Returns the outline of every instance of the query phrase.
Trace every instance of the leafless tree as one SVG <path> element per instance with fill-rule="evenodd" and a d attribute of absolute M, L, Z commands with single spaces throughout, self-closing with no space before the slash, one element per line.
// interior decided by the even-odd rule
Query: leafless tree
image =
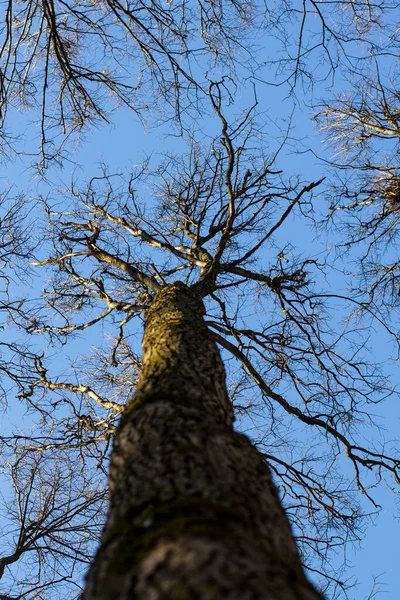
<path fill-rule="evenodd" d="M 80 582 L 83 567 L 89 564 L 94 545 L 98 539 L 104 519 L 103 509 L 106 492 L 97 481 L 95 469 L 87 470 L 88 465 L 79 460 L 79 455 L 65 455 L 52 456 L 48 453 L 34 452 L 26 445 L 23 450 L 19 449 L 12 458 L 5 459 L 7 452 L 3 449 L 2 456 L 7 473 L 3 472 L 2 513 L 2 539 L 0 565 L 0 597 L 17 599 L 28 598 L 80 598 L 82 591 Z M 9 480 L 13 485 L 9 490 Z"/>
<path fill-rule="evenodd" d="M 1 431 L 2 474 L 9 473 L 8 518 L 0 560 L 4 598 L 80 598 L 83 587 L 79 578 L 97 541 L 106 498 L 104 477 L 115 438 L 111 470 L 111 509 L 100 552 L 90 575 L 86 599 L 100 586 L 108 598 L 125 593 L 129 577 L 142 593 L 194 595 L 187 585 L 206 590 L 214 580 L 220 598 L 226 593 L 255 596 L 270 584 L 272 595 L 294 579 L 292 594 L 309 599 L 319 597 L 303 576 L 301 562 L 321 576 L 320 589 L 334 597 L 347 586 L 329 565 L 329 551 L 358 537 L 367 508 L 357 495 L 360 490 L 374 508 L 373 488 L 388 474 L 398 484 L 399 456 L 379 441 L 371 407 L 392 391 L 377 368 L 366 359 L 364 332 L 351 322 L 338 327 L 332 305 L 351 302 L 392 332 L 377 310 L 376 295 L 396 292 L 396 270 L 369 261 L 379 240 L 396 232 L 398 182 L 397 165 L 386 162 L 378 168 L 365 162 L 365 149 L 376 135 L 388 137 L 398 125 L 395 92 L 374 79 L 320 114 L 321 123 L 350 142 L 346 151 L 361 174 L 369 169 L 375 176 L 355 192 L 344 186 L 347 205 L 351 210 L 379 202 L 383 211 L 362 229 L 371 246 L 363 260 L 363 275 L 377 282 L 356 298 L 319 289 L 314 281 L 329 268 L 314 256 L 296 256 L 286 232 L 292 218 L 302 223 L 312 215 L 312 198 L 322 181 L 287 177 L 279 168 L 279 151 L 268 148 L 255 119 L 257 106 L 233 120 L 225 82 L 208 84 L 222 72 L 238 80 L 250 78 L 295 87 L 330 77 L 345 65 L 362 77 L 372 58 L 398 49 L 392 16 L 399 7 L 394 1 L 276 3 L 263 8 L 251 3 L 226 2 L 121 4 L 117 2 L 10 2 L 6 4 L 0 62 L 0 100 L 4 144 L 11 143 L 14 109 L 34 109 L 28 115 L 40 124 L 41 168 L 61 158 L 68 138 L 96 120 L 107 120 L 114 106 L 126 105 L 141 118 L 175 118 L 187 136 L 202 108 L 215 111 L 220 134 L 212 140 L 190 138 L 188 155 L 168 155 L 156 169 L 150 160 L 128 178 L 105 171 L 83 188 L 74 183 L 68 196 L 42 202 L 48 220 L 35 264 L 52 273 L 37 304 L 14 301 L 7 286 L 0 309 L 15 328 L 23 328 L 37 346 L 4 342 L 12 360 L 0 364 L 6 382 L 12 382 L 33 420 L 28 430 Z M 104 567 L 115 544 L 121 549 L 133 530 L 135 541 L 127 555 L 133 570 L 102 585 L 104 568 L 118 574 L 122 563 Z M 5 262 L 12 256 L 26 259 L 31 252 L 19 246 L 20 234 L 12 236 L 3 219 Z M 191 562 L 179 563 L 178 543 L 200 549 Z M 278 487 L 301 554 L 300 562 L 270 474 Z M 147 566 L 148 538 L 165 559 Z M 253 39 L 264 40 L 275 40 L 270 54 L 256 52 Z M 232 405 L 239 430 L 248 431 L 257 450 L 232 429 Z M 141 361 L 137 335 L 145 322 L 144 357 Z M 355 477 L 344 477 L 340 466 L 346 455 Z M 228 559 L 234 572 L 229 582 L 221 578 Z M 53 360 L 43 339 L 49 339 L 60 360 Z M 207 570 L 216 549 L 222 561 Z M 229 554 L 219 544 L 225 535 L 230 541 Z M 226 388 L 217 343 L 228 375 Z M 276 576 L 275 583 L 266 583 L 266 574 Z M 73 348 L 78 339 L 83 351 Z"/>
<path fill-rule="evenodd" d="M 13 131 L 9 129 L 7 115 L 12 110 L 34 109 L 33 118 L 40 122 L 41 152 L 42 167 L 59 158 L 63 146 L 71 134 L 79 132 L 84 126 L 99 120 L 108 120 L 110 112 L 118 105 L 127 106 L 144 119 L 152 106 L 168 105 L 173 111 L 162 118 L 178 117 L 201 97 L 205 71 L 222 65 L 233 73 L 233 56 L 242 50 L 241 60 L 245 62 L 246 30 L 252 26 L 253 4 L 233 1 L 178 2 L 145 2 L 123 3 L 116 1 L 71 2 L 50 0 L 42 3 L 11 0 L 5 4 L 2 22 L 2 43 L 0 53 L 0 99 L 3 134 L 6 140 L 12 138 Z M 195 64 L 201 60 L 203 67 L 199 78 Z"/>
<path fill-rule="evenodd" d="M 34 246 L 29 216 L 30 209 L 21 196 L 11 198 L 13 191 L 9 189 L 4 191 L 0 199 L 0 330 L 3 334 L 0 343 L 0 402 L 4 410 L 7 405 L 7 398 L 10 387 L 14 385 L 20 390 L 30 381 L 26 371 L 35 354 L 23 342 L 19 343 L 18 336 L 18 331 L 14 329 L 14 335 L 9 336 L 4 333 L 9 328 L 15 326 L 20 318 L 28 315 L 28 310 L 25 301 L 28 295 L 21 293 L 21 285 L 27 283 L 26 270 L 27 261 L 33 256 Z"/>
<path fill-rule="evenodd" d="M 301 83 L 304 88 L 312 87 L 319 82 L 325 81 L 331 82 L 344 70 L 354 73 L 362 72 L 373 56 L 396 56 L 398 47 L 397 22 L 399 3 L 393 0 L 373 2 L 369 0 L 319 2 L 314 0 L 306 0 L 301 3 L 293 3 L 285 0 L 266 5 L 266 31 L 273 36 L 272 52 L 267 53 L 267 61 L 274 75 L 269 81 L 275 86 L 288 82 L 293 90 Z"/>
<path fill-rule="evenodd" d="M 42 169 L 65 156 L 63 148 L 71 135 L 100 120 L 108 120 L 115 106 L 127 106 L 145 121 L 176 118 L 181 126 L 185 127 L 184 115 L 193 108 L 197 111 L 207 93 L 207 78 L 229 74 L 237 80 L 251 76 L 268 82 L 273 74 L 273 86 L 289 82 L 293 89 L 299 80 L 306 84 L 331 77 L 342 64 L 351 65 L 354 70 L 370 54 L 396 52 L 395 21 L 399 6 L 395 0 L 344 2 L 340 0 L 327 3 L 308 0 L 301 3 L 279 2 L 263 5 L 252 2 L 241 3 L 236 0 L 122 3 L 118 1 L 69 2 L 64 0 L 28 1 L 10 0 L 5 3 L 1 28 L 2 40 L 0 51 L 0 99 L 3 151 L 10 145 L 21 151 L 20 136 L 33 155 L 38 151 L 16 126 L 15 111 L 22 111 L 40 127 L 40 165 Z M 163 104 L 172 110 L 163 113 L 158 110 Z M 383 40 L 391 42 L 390 50 Z M 264 39 L 269 50 L 264 51 Z"/>
<path fill-rule="evenodd" d="M 336 334 L 332 307 L 347 298 L 318 289 L 313 279 L 328 267 L 312 257 L 296 257 L 284 230 L 291 219 L 306 219 L 312 212 L 312 197 L 322 181 L 304 182 L 285 176 L 279 168 L 279 151 L 261 152 L 269 147 L 257 123 L 257 105 L 235 120 L 224 103 L 225 81 L 210 86 L 209 96 L 221 133 L 211 141 L 191 139 L 188 155 L 168 155 L 158 168 L 147 162 L 128 178 L 105 171 L 84 189 L 74 184 L 67 197 L 43 201 L 48 220 L 42 252 L 35 264 L 53 273 L 43 292 L 45 306 L 38 305 L 33 319 L 21 321 L 29 332 L 47 335 L 62 346 L 84 333 L 92 347 L 59 369 L 45 357 L 35 358 L 36 378 L 31 378 L 22 395 L 37 416 L 37 428 L 25 435 L 3 437 L 3 443 L 56 456 L 78 451 L 80 459 L 107 469 L 110 442 L 116 436 L 111 461 L 111 511 L 86 598 L 94 594 L 127 594 L 125 576 L 158 596 L 172 593 L 166 581 L 185 586 L 190 568 L 199 573 L 198 590 L 214 581 L 220 598 L 224 584 L 228 593 L 258 594 L 274 558 L 278 582 L 287 577 L 274 537 L 277 531 L 262 507 L 267 506 L 285 534 L 281 549 L 289 548 L 293 542 L 268 473 L 273 473 L 305 564 L 322 575 L 321 590 L 335 598 L 346 585 L 327 565 L 330 550 L 358 537 L 366 507 L 356 499 L 358 490 L 374 504 L 373 489 L 387 474 L 398 483 L 399 457 L 379 444 L 371 406 L 391 392 L 375 366 L 367 362 L 362 331 L 349 325 Z M 182 544 L 205 544 L 199 555 L 183 567 L 177 554 L 182 579 L 167 574 L 169 562 L 151 558 L 160 569 L 160 578 L 137 557 L 147 555 L 146 535 L 162 556 Z M 136 570 L 109 580 L 112 592 L 103 582 L 103 557 L 114 556 L 114 544 L 123 544 L 128 531 Z M 214 556 L 211 541 L 222 526 L 221 539 L 227 536 L 229 548 L 218 546 L 217 556 L 229 556 L 239 577 L 222 581 L 219 566 L 203 574 L 198 561 Z M 298 582 L 291 593 L 316 597 L 301 575 L 295 550 L 292 565 Z M 233 541 L 255 559 L 239 567 L 232 556 Z M 257 451 L 232 428 L 231 404 L 240 429 L 250 432 Z M 141 363 L 137 335 L 145 319 L 144 357 Z M 339 465 L 345 455 L 353 468 L 353 478 L 344 476 Z M 184 537 L 167 537 L 168 518 Z M 216 343 L 220 348 L 228 373 L 227 389 Z M 249 531 L 261 554 L 255 557 Z M 191 543 L 185 537 L 186 529 L 195 533 Z M 258 519 L 266 524 L 257 538 Z M 205 537 L 197 533 L 204 523 Z M 138 435 L 138 446 L 129 444 Z"/>
<path fill-rule="evenodd" d="M 32 258 L 35 247 L 31 215 L 32 206 L 27 205 L 20 196 L 12 197 L 12 189 L 4 192 L 0 206 L 0 311 L 1 319 L 0 392 L 1 414 L 0 468 L 1 494 L 0 598 L 13 599 L 31 597 L 46 599 L 49 588 L 57 584 L 57 589 L 62 590 L 63 580 L 71 578 L 76 566 L 88 561 L 86 547 L 92 548 L 103 520 L 101 513 L 106 493 L 103 486 L 97 486 L 95 475 L 79 471 L 79 455 L 71 465 L 72 455 L 52 457 L 32 450 L 24 442 L 8 444 L 9 413 L 18 412 L 13 405 L 13 398 L 38 377 L 34 364 L 40 359 L 39 348 L 28 343 L 18 323 L 22 318 L 25 322 L 30 320 L 29 295 L 27 291 L 32 282 L 26 271 L 27 261 Z M 26 409 L 22 408 L 19 415 L 20 424 Z M 27 289 L 24 295 L 20 290 L 24 285 Z"/>
<path fill-rule="evenodd" d="M 339 248 L 354 257 L 353 285 L 362 310 L 380 310 L 384 320 L 390 327 L 390 314 L 393 308 L 398 306 L 399 290 L 399 270 L 400 264 L 397 247 L 399 227 L 400 185 L 399 160 L 400 124 L 400 99 L 398 91 L 398 72 L 394 69 L 388 76 L 376 60 L 374 72 L 359 79 L 332 102 L 327 102 L 317 116 L 320 127 L 334 150 L 334 155 L 330 162 L 335 183 L 331 187 L 331 200 L 330 213 L 326 222 L 334 226 L 340 222 L 339 226 L 346 236 L 342 236 Z M 397 338 L 397 334 L 394 328 L 392 334 Z M 356 280 L 354 274 L 360 274 Z"/>

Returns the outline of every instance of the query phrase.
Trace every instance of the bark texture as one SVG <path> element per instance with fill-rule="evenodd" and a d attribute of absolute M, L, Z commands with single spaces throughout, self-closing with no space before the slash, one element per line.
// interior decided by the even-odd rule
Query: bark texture
<path fill-rule="evenodd" d="M 217 347 L 211 337 L 203 320 L 204 308 L 201 300 L 183 283 L 165 286 L 157 292 L 147 315 L 143 345 L 143 366 L 137 391 L 128 406 L 117 432 L 112 455 L 109 480 L 111 499 L 108 519 L 97 555 L 88 575 L 84 600 L 220 600 L 322 600 L 305 577 L 291 530 L 266 463 L 247 438 L 233 430 L 233 417 L 226 389 L 224 367 Z"/>

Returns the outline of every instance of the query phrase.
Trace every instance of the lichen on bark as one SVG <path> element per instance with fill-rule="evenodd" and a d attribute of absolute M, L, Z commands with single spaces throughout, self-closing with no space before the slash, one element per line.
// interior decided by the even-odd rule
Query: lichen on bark
<path fill-rule="evenodd" d="M 182 599 L 217 600 L 224 598 L 235 600 L 317 600 L 321 598 L 305 577 L 290 527 L 266 462 L 246 437 L 233 430 L 233 416 L 226 388 L 224 367 L 219 351 L 205 324 L 203 303 L 190 288 L 177 282 L 157 292 L 147 313 L 143 343 L 143 364 L 137 389 L 126 410 L 116 434 L 110 468 L 110 508 L 100 547 L 88 576 L 84 600 L 163 600 Z"/>

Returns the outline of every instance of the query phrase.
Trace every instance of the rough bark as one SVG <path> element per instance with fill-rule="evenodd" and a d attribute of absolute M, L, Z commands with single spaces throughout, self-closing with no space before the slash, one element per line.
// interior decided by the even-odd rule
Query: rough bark
<path fill-rule="evenodd" d="M 306 579 L 288 521 L 282 507 L 267 464 L 246 437 L 234 431 L 232 413 L 226 389 L 224 368 L 218 349 L 203 320 L 204 308 L 201 300 L 184 284 L 176 283 L 157 292 L 147 314 L 143 346 L 143 366 L 137 390 L 126 411 L 117 432 L 112 455 L 109 480 L 111 499 L 108 519 L 97 555 L 88 576 L 84 600 L 179 600 L 188 599 L 211 600 L 227 599 L 244 600 L 321 600 L 321 596 Z"/>

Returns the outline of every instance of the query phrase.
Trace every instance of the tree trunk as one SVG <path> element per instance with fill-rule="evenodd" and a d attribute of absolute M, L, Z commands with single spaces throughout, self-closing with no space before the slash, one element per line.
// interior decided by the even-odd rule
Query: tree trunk
<path fill-rule="evenodd" d="M 88 576 L 84 600 L 221 600 L 321 600 L 321 596 L 306 579 L 288 521 L 282 507 L 267 464 L 245 436 L 234 431 L 232 411 L 227 394 L 224 367 L 218 349 L 203 320 L 204 309 L 202 301 L 182 282 L 165 287 L 156 294 L 147 314 L 143 346 L 143 365 L 137 391 L 128 405 L 117 432 L 112 454 L 109 479 L 111 503 L 102 542 Z"/>

